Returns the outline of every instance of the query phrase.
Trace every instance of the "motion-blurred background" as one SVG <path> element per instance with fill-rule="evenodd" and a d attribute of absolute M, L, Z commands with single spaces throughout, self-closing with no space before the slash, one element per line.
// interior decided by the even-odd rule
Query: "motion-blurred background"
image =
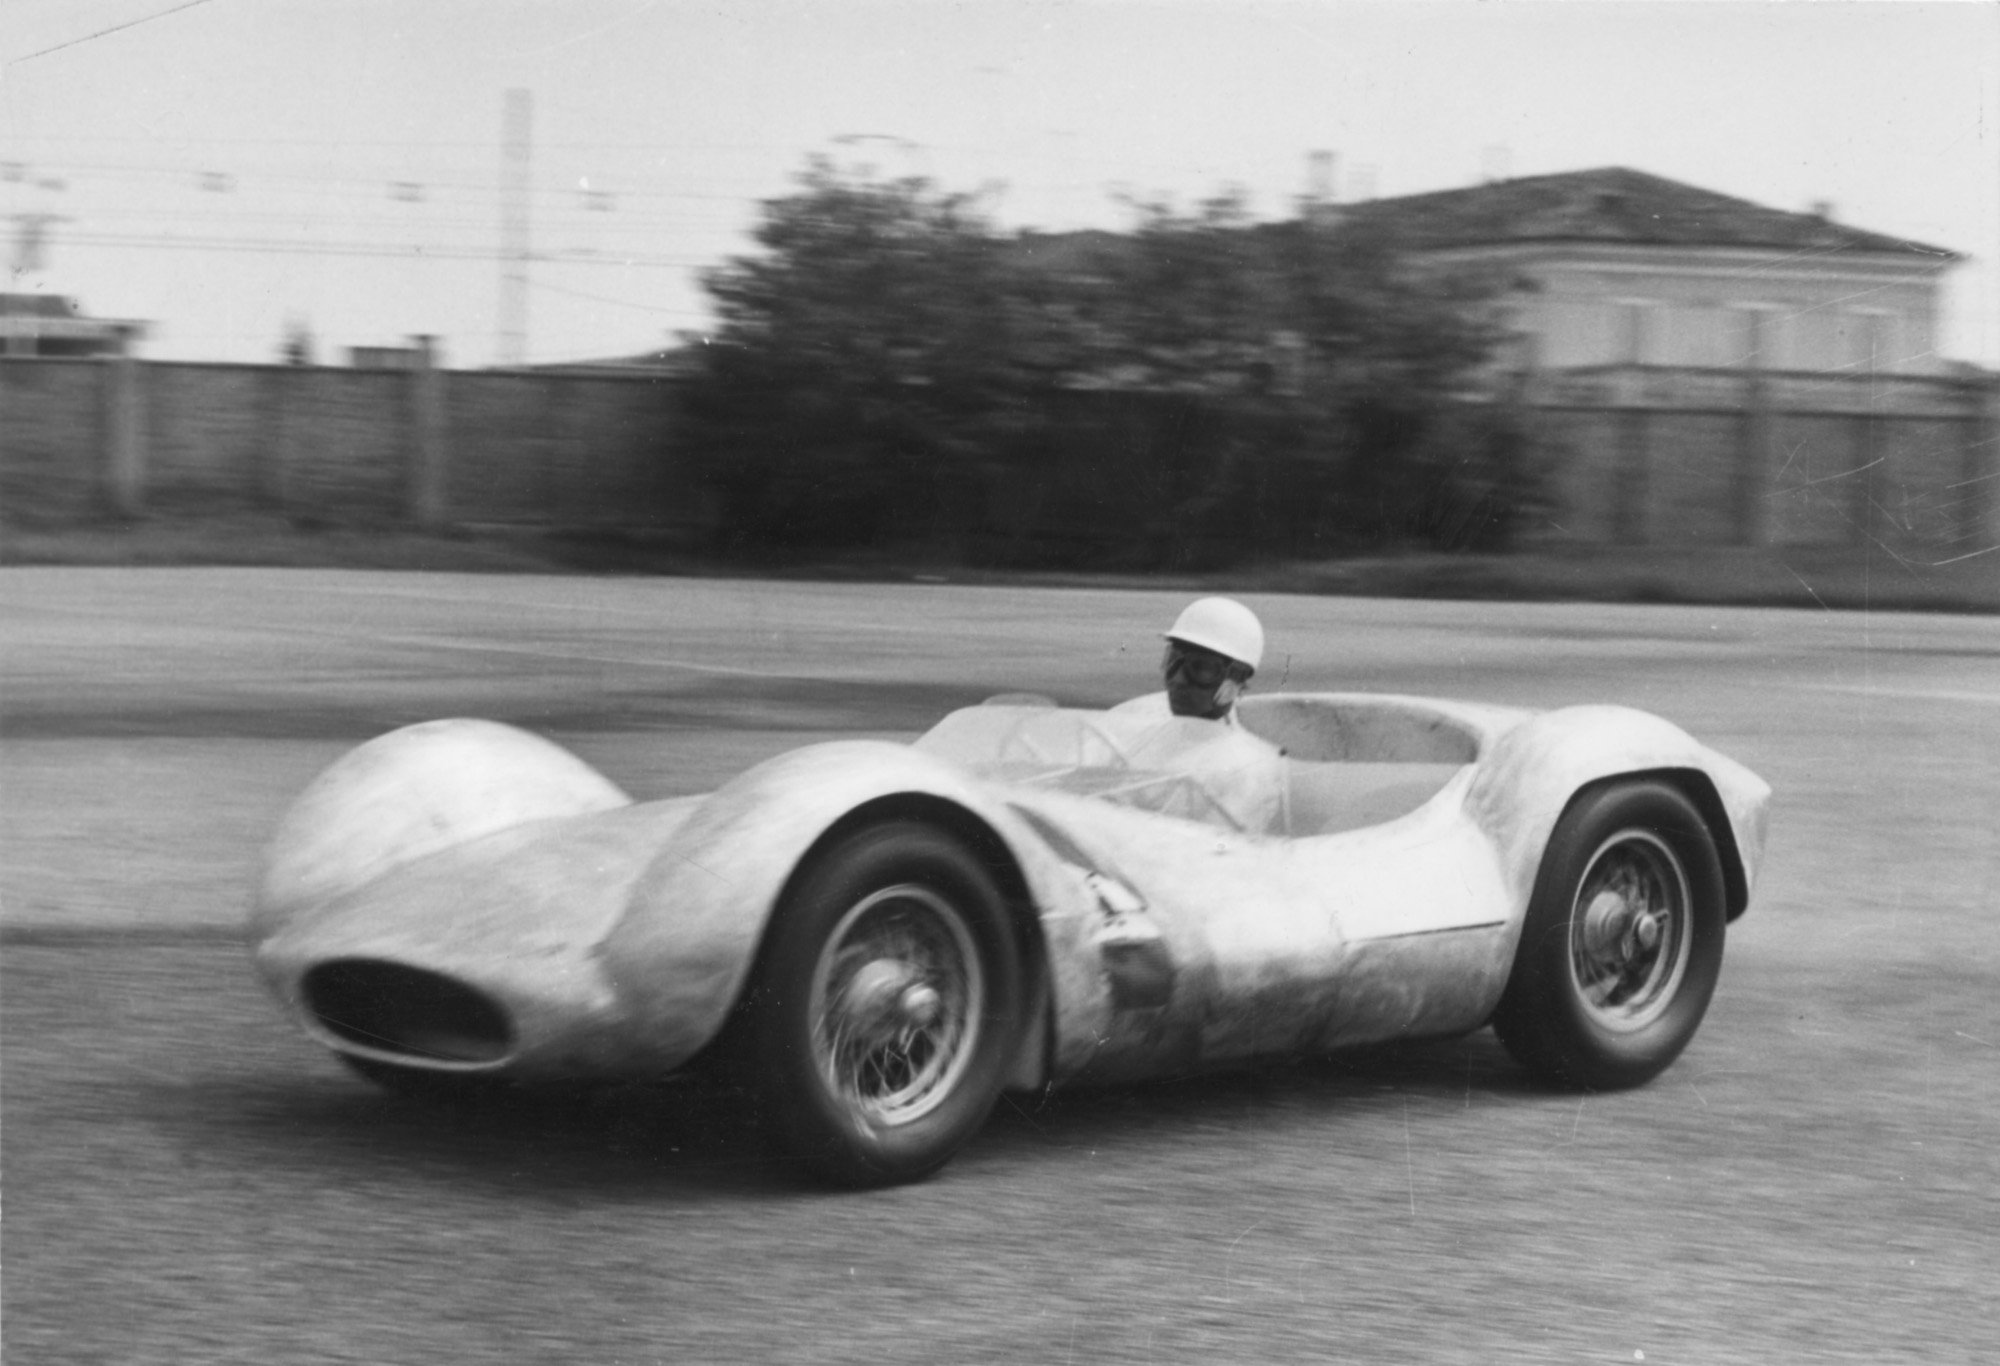
<path fill-rule="evenodd" d="M 493 564 L 496 543 L 544 564 L 667 568 L 768 563 L 930 571 L 1264 572 L 1296 587 L 1966 606 L 1992 603 L 1988 550 L 2000 542 L 1996 154 L 2000 17 L 1989 5 L 1020 3 L 430 5 L 14 0 L 0 47 L 0 185 L 11 269 L 0 324 L 0 505 L 9 559 L 383 559 L 421 565 Z M 1381 556 L 1506 555 L 1504 561 L 1382 568 Z"/>
<path fill-rule="evenodd" d="M 780 1361 L 1969 1362 L 1990 1357 L 1997 1257 L 2000 698 L 2000 8 L 1990 4 L 1034 2 L 0 0 L 0 990 L 6 1356 L 10 1362 Z M 768 756 L 826 737 L 915 735 L 951 708 L 1014 689 L 1097 707 L 1157 686 L 1158 634 L 1198 584 L 1246 596 L 1271 632 L 1260 689 L 1400 691 L 1544 707 L 1611 701 L 1656 711 L 1765 775 L 1777 792 L 1768 868 L 1695 1045 L 1658 1083 L 1614 1096 L 1542 1092 L 1486 1034 L 1140 1089 L 1014 1097 L 941 1180 L 853 1199 L 799 1187 L 737 1129 L 671 1094 L 605 1096 L 555 1112 L 443 1115 L 394 1107 L 283 1023 L 238 942 L 264 840 L 296 792 L 352 745 L 407 721 L 480 714 L 550 735 L 641 797 L 706 791 Z"/>

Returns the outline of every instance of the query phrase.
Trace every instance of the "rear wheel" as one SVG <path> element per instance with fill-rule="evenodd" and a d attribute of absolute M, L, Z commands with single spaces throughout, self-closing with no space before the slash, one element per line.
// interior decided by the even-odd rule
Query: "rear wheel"
<path fill-rule="evenodd" d="M 931 826 L 901 820 L 863 829 L 819 856 L 801 875 L 774 918 L 746 1006 L 745 1037 L 751 1076 L 786 1150 L 822 1176 L 849 1185 L 878 1185 L 918 1179 L 942 1166 L 984 1121 L 1001 1088 L 1021 1024 L 1021 959 L 1003 899 L 985 867 L 959 842 Z"/>
<path fill-rule="evenodd" d="M 1679 790 L 1658 781 L 1602 784 L 1579 795 L 1557 824 L 1544 855 L 1509 982 L 1493 1021 L 1498 1036 L 1517 1060 L 1551 1081 L 1588 1090 L 1641 1085 L 1671 1064 L 1692 1038 L 1704 1014 L 1720 973 L 1726 915 L 1721 865 L 1712 839 L 1697 810 Z"/>

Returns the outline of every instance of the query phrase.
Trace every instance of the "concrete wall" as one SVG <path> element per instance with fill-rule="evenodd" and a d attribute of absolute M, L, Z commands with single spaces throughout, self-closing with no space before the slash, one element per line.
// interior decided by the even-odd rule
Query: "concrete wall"
<path fill-rule="evenodd" d="M 123 360 L 0 359 L 0 508 L 11 522 L 61 525 L 99 517 L 260 508 L 319 523 L 373 525 L 501 524 L 699 530 L 711 516 L 673 448 L 675 386 L 652 379 L 566 374 L 147 363 Z M 2000 543 L 2000 384 L 1967 380 L 1629 366 L 1531 376 L 1522 394 L 1539 412 L 1554 514 L 1536 535 L 1557 542 L 1674 546 L 1874 544 L 1935 561 Z M 987 516 L 1025 536 L 1060 530 L 1061 508 L 1076 504 L 1020 479 L 1014 517 L 995 507 Z M 1070 484 L 1116 471 L 1085 459 L 1061 477 Z M 1107 508 L 1125 485 L 1114 479 L 1104 492 Z"/>
<path fill-rule="evenodd" d="M 1739 423 L 1734 414 L 1695 412 L 1668 416 L 1649 415 L 1648 421 L 1656 426 L 1640 455 L 1644 462 L 1643 512 L 1640 519 L 1643 539 L 1650 543 L 1676 545 L 1727 545 L 1741 542 L 1740 462 L 1735 451 Z"/>
<path fill-rule="evenodd" d="M 1540 411 L 1548 484 L 1557 508 L 1541 540 L 1649 545 L 1877 545 L 1936 560 L 2000 541 L 2000 383 L 1939 378 L 1830 377 L 1822 374 L 1629 366 L 1537 376 L 1526 384 L 1526 400 Z"/>
<path fill-rule="evenodd" d="M 337 368 L 12 358 L 0 363 L 0 504 L 11 521 L 57 525 L 96 517 L 261 508 L 315 522 L 352 525 L 498 523 L 544 526 L 681 525 L 700 518 L 700 503 L 674 467 L 670 442 L 674 397 L 672 385 L 654 379 L 555 374 Z"/>
<path fill-rule="evenodd" d="M 1775 419 L 1772 445 L 1762 462 L 1767 485 L 1763 539 L 1773 545 L 1847 544 L 1861 541 L 1867 483 L 1856 474 L 1867 464 L 1861 420 L 1848 415 L 1784 414 Z"/>
<path fill-rule="evenodd" d="M 306 367 L 276 368 L 272 379 L 281 394 L 270 415 L 276 467 L 270 472 L 277 500 L 287 509 L 306 510 L 332 521 L 390 524 L 404 519 L 415 460 L 412 437 L 414 372 L 352 371 Z"/>
<path fill-rule="evenodd" d="M 0 360 L 0 507 L 9 516 L 56 523 L 71 521 L 101 512 L 106 482 L 106 430 L 110 368 L 109 364 Z"/>
<path fill-rule="evenodd" d="M 1981 458 L 1989 449 L 1967 440 L 1963 423 L 1913 420 L 1878 423 L 1869 454 L 1883 462 L 1872 480 L 1870 530 L 1891 546 L 1919 552 L 1935 547 L 1958 546 L 1970 550 L 1994 543 L 1984 535 L 1981 500 L 1974 496 L 1982 483 L 1991 485 L 1994 462 Z"/>
<path fill-rule="evenodd" d="M 449 450 L 482 452 L 482 459 L 450 461 L 444 501 L 457 520 L 582 525 L 654 520 L 687 521 L 699 516 L 695 501 L 673 462 L 670 444 L 674 397 L 671 384 L 611 377 L 467 372 L 452 375 L 446 398 L 445 443 Z"/>
<path fill-rule="evenodd" d="M 204 509 L 250 506 L 261 501 L 260 478 L 280 397 L 275 379 L 281 372 L 259 367 L 220 367 L 156 364 L 138 369 L 139 402 L 146 430 L 147 500 L 151 508 L 164 511 L 177 507 Z"/>

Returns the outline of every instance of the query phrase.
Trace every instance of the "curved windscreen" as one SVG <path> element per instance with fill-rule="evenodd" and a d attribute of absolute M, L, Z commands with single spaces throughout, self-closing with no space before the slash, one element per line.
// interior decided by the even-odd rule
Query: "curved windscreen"
<path fill-rule="evenodd" d="M 1275 748 L 1233 727 L 1195 718 L 1138 716 L 1051 707 L 992 705 L 953 712 L 915 743 L 917 748 L 996 780 L 1065 791 L 1233 829 L 1269 832 L 1281 827 L 1286 783 L 1284 758 Z"/>
<path fill-rule="evenodd" d="M 990 705 L 953 712 L 917 741 L 916 747 L 997 781 L 1069 792 L 1240 831 L 1297 837 L 1368 828 L 1413 812 L 1444 788 L 1477 754 L 1476 731 L 1416 707 L 1349 706 L 1291 706 L 1244 718 L 1261 736 L 1206 720 L 1028 705 Z"/>
<path fill-rule="evenodd" d="M 1477 727 L 1445 710 L 1417 699 L 1364 696 L 1280 694 L 1245 697 L 1237 711 L 1245 727 L 1284 749 L 1294 759 L 1332 763 L 1463 764 L 1477 761 L 1482 738 Z"/>

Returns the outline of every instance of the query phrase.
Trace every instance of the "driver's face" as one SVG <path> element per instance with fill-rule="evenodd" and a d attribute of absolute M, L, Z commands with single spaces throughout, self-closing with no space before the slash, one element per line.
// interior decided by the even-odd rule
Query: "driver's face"
<path fill-rule="evenodd" d="M 1227 711 L 1232 698 L 1223 694 L 1235 691 L 1224 686 L 1229 682 L 1231 661 L 1218 653 L 1178 641 L 1170 641 L 1163 656 L 1162 671 L 1170 709 L 1174 715 L 1215 719 Z"/>

